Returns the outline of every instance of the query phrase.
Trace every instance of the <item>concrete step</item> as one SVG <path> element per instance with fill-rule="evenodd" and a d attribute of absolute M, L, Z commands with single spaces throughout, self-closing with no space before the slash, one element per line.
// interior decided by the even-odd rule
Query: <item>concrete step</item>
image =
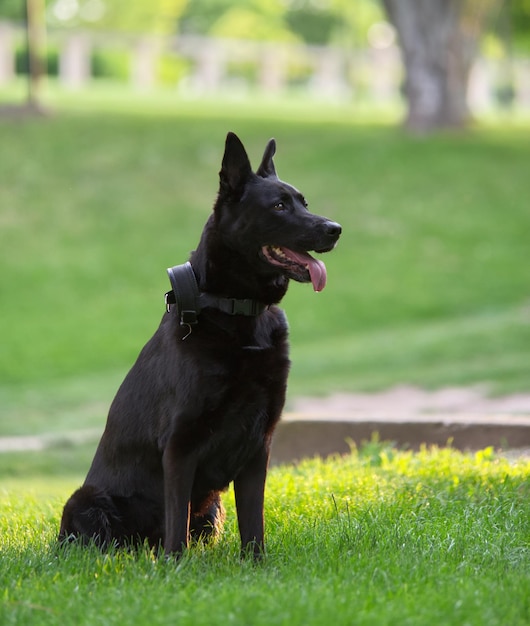
<path fill-rule="evenodd" d="M 461 450 L 476 450 L 491 446 L 497 449 L 520 449 L 522 455 L 530 452 L 530 415 L 426 414 L 409 416 L 353 414 L 349 412 L 333 414 L 324 418 L 318 414 L 287 413 L 279 424 L 274 435 L 271 456 L 271 464 L 287 463 L 316 456 L 324 457 L 334 454 L 346 454 L 350 449 L 349 441 L 359 445 L 364 441 L 369 441 L 375 432 L 382 441 L 392 441 L 396 446 L 417 449 L 422 444 L 442 446 L 450 445 Z"/>

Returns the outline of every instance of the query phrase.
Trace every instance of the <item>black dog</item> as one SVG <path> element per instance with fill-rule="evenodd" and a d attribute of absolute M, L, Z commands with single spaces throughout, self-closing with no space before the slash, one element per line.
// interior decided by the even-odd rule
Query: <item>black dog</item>
<path fill-rule="evenodd" d="M 188 263 L 168 270 L 174 291 L 166 293 L 167 310 L 156 333 L 144 348 L 123 382 L 111 406 L 106 427 L 83 486 L 73 494 L 64 507 L 59 539 L 93 541 L 102 547 L 148 541 L 151 546 L 162 545 L 166 553 L 178 553 L 188 546 L 189 538 L 217 534 L 225 517 L 219 494 L 233 481 L 242 549 L 258 557 L 263 551 L 264 528 L 263 517 L 264 488 L 272 433 L 283 409 L 289 366 L 286 317 L 276 305 L 285 294 L 290 279 L 312 283 L 316 292 L 325 288 L 326 268 L 306 251 L 327 252 L 335 246 L 341 232 L 341 225 L 310 213 L 301 192 L 277 178 L 272 158 L 275 152 L 274 139 L 267 144 L 260 167 L 254 174 L 244 148 L 236 134 L 228 133 L 221 170 L 219 195 L 196 250 Z"/>

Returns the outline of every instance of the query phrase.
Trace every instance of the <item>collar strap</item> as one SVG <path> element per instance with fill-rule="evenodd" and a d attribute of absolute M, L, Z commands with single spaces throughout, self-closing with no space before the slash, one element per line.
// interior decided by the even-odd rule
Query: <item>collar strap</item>
<path fill-rule="evenodd" d="M 253 299 L 239 299 L 219 297 L 208 293 L 200 292 L 194 272 L 190 262 L 166 269 L 173 289 L 165 294 L 166 311 L 170 311 L 172 305 L 176 304 L 181 326 L 189 326 L 198 323 L 198 316 L 203 308 L 212 307 L 230 315 L 242 315 L 252 317 L 259 316 L 268 306 Z"/>

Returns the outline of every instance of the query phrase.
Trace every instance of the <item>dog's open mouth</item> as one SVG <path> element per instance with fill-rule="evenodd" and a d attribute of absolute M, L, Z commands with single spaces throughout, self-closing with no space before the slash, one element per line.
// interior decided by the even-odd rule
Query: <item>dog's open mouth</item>
<path fill-rule="evenodd" d="M 300 282 L 311 282 L 315 291 L 319 292 L 323 290 L 326 284 L 326 280 L 327 276 L 325 264 L 321 261 L 314 258 L 306 252 L 296 252 L 287 248 L 283 247 L 269 245 L 262 248 L 262 252 L 265 258 L 270 264 L 278 266 L 284 269 L 291 277 Z"/>

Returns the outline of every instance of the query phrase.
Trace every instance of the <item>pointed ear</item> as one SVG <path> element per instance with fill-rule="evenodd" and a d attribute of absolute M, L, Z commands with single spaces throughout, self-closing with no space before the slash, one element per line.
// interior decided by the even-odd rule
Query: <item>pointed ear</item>
<path fill-rule="evenodd" d="M 256 173 L 259 176 L 264 178 L 271 177 L 277 178 L 274 164 L 272 159 L 276 151 L 276 143 L 274 139 L 270 139 L 265 149 L 263 156 L 262 161 Z"/>
<path fill-rule="evenodd" d="M 229 132 L 226 138 L 225 151 L 222 163 L 222 167 L 219 175 L 221 190 L 228 193 L 240 191 L 252 174 L 251 165 L 244 147 L 239 138 L 234 133 Z"/>

